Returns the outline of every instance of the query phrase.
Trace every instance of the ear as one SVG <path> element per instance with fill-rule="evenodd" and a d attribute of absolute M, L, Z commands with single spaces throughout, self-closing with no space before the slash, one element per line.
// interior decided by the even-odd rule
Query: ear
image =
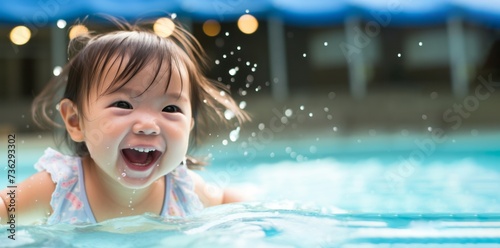
<path fill-rule="evenodd" d="M 59 104 L 59 110 L 62 118 L 65 124 L 66 129 L 70 136 L 73 141 L 78 142 L 83 142 L 84 140 L 83 130 L 80 124 L 80 120 L 78 111 L 74 103 L 70 99 L 64 98 Z"/>

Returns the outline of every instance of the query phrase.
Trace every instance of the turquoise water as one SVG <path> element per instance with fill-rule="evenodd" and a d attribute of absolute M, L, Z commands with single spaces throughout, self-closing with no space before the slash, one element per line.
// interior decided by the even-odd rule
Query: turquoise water
<path fill-rule="evenodd" d="M 17 247 L 425 247 L 500 247 L 500 214 L 404 214 L 400 215 L 390 214 L 351 214 L 329 213 L 328 209 L 316 210 L 309 208 L 302 209 L 300 205 L 280 203 L 254 204 L 245 203 L 215 207 L 208 210 L 200 217 L 181 219 L 163 219 L 147 215 L 118 219 L 91 226 L 73 226 L 61 225 L 18 228 L 18 239 L 7 243 Z"/>
<path fill-rule="evenodd" d="M 146 215 L 113 220 L 89 226 L 68 226 L 64 225 L 17 227 L 16 241 L 7 240 L 5 233 L 1 245 L 7 244 L 14 247 L 97 247 L 158 247 L 406 247 L 500 247 L 500 154 L 497 143 L 498 135 L 486 135 L 479 137 L 456 137 L 448 142 L 432 146 L 429 142 L 425 145 L 425 138 L 400 140 L 387 137 L 341 139 L 334 141 L 315 138 L 298 142 L 276 141 L 251 150 L 248 144 L 216 145 L 202 149 L 198 153 L 208 155 L 212 158 L 212 165 L 200 173 L 207 181 L 222 187 L 228 186 L 240 188 L 255 197 L 255 201 L 208 208 L 199 216 L 182 219 L 163 219 L 156 216 Z M 44 150 L 37 148 L 21 148 L 21 152 L 34 154 L 24 158 L 25 163 L 18 167 L 20 179 L 32 173 L 31 165 Z"/>

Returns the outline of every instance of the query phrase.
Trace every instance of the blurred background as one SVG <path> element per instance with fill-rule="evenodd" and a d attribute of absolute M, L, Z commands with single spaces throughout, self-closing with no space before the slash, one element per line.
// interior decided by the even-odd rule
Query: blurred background
<path fill-rule="evenodd" d="M 189 0 L 185 1 L 89 0 L 84 1 L 54 0 L 21 0 L 0 2 L 0 132 L 3 138 L 7 133 L 23 134 L 36 140 L 50 136 L 36 127 L 31 120 L 30 103 L 54 75 L 58 75 L 67 60 L 66 47 L 70 38 L 80 32 L 110 29 L 109 24 L 101 23 L 97 15 L 108 14 L 134 22 L 139 19 L 158 20 L 165 17 L 173 18 L 184 24 L 199 40 L 210 57 L 209 76 L 227 85 L 242 108 L 250 112 L 254 121 L 232 132 L 213 133 L 217 144 L 226 145 L 236 141 L 256 139 L 261 145 L 271 141 L 297 139 L 330 139 L 352 144 L 382 136 L 403 139 L 416 135 L 427 135 L 438 129 L 449 136 L 454 134 L 489 137 L 498 132 L 500 120 L 497 108 L 500 104 L 498 76 L 500 45 L 500 6 L 495 1 L 435 0 L 345 0 L 339 1 L 317 0 Z M 384 145 L 391 145 L 391 139 L 385 139 Z M 86 18 L 82 25 L 76 25 Z"/>

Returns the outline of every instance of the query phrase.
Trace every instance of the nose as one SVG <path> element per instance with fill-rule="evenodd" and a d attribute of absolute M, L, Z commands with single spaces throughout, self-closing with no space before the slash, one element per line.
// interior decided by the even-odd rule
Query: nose
<path fill-rule="evenodd" d="M 155 119 L 153 118 L 140 118 L 133 126 L 133 131 L 135 134 L 148 135 L 156 135 L 160 134 L 160 128 L 157 124 Z"/>

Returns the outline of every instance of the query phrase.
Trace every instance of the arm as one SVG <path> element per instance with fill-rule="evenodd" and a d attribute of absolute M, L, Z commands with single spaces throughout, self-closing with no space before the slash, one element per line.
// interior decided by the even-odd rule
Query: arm
<path fill-rule="evenodd" d="M 242 192 L 238 191 L 234 189 L 222 189 L 215 185 L 206 183 L 201 176 L 194 172 L 188 169 L 188 173 L 193 180 L 194 184 L 194 191 L 199 197 L 204 206 L 207 207 L 223 204 L 235 202 L 239 202 L 247 200 L 246 195 Z"/>
<path fill-rule="evenodd" d="M 16 225 L 20 224 L 24 225 L 28 224 L 32 224 L 43 219 L 49 215 L 52 211 L 50 204 L 51 196 L 55 188 L 55 184 L 51 179 L 50 174 L 46 172 L 39 172 L 17 185 L 17 188 L 13 189 L 9 188 L 5 189 L 0 192 L 0 212 L 1 224 L 6 224 L 9 220 L 11 215 L 15 215 Z"/>

